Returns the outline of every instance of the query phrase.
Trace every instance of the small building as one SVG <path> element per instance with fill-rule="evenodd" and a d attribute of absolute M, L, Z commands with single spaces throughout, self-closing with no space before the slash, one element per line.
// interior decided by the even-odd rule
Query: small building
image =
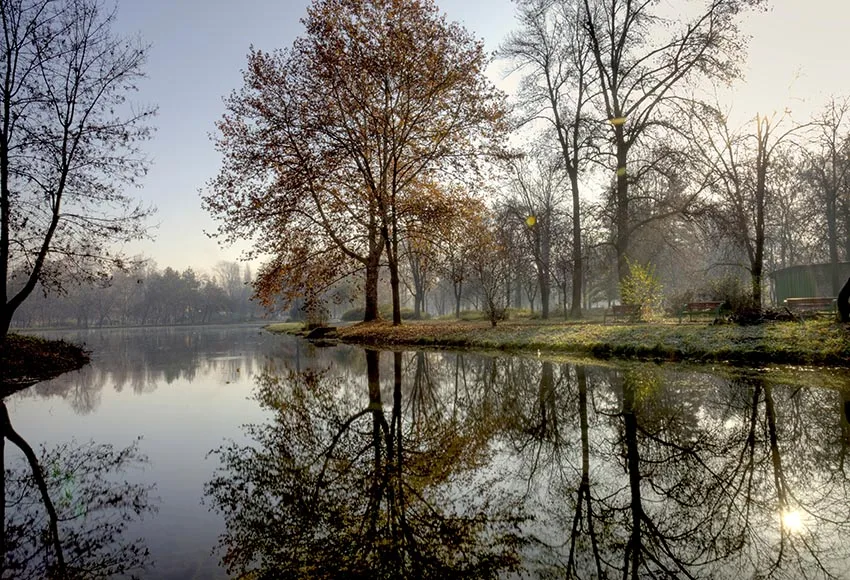
<path fill-rule="evenodd" d="M 771 275 L 774 282 L 774 295 L 776 303 L 781 305 L 785 299 L 796 297 L 835 297 L 839 292 L 832 287 L 832 265 L 827 263 L 791 266 L 774 271 Z M 838 271 L 839 290 L 850 277 L 850 262 L 840 262 L 835 265 Z"/>

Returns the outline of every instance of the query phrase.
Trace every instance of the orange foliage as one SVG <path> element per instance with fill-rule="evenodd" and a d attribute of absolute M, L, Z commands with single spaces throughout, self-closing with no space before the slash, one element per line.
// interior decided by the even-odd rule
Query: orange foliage
<path fill-rule="evenodd" d="M 269 303 L 277 293 L 289 298 L 319 291 L 344 273 L 363 268 L 377 280 L 377 263 L 384 252 L 392 270 L 398 267 L 398 245 L 405 228 L 440 224 L 459 199 L 449 194 L 460 190 L 440 186 L 460 175 L 475 177 L 480 156 L 496 151 L 507 127 L 503 97 L 483 75 L 488 59 L 481 44 L 459 25 L 445 21 L 432 0 L 314 0 L 305 19 L 306 33 L 287 50 L 250 52 L 242 90 L 227 99 L 227 113 L 219 123 L 216 143 L 224 158 L 220 174 L 208 185 L 204 206 L 221 221 L 219 236 L 231 241 L 248 237 L 255 239 L 253 256 L 272 256 L 259 278 L 257 290 Z"/>

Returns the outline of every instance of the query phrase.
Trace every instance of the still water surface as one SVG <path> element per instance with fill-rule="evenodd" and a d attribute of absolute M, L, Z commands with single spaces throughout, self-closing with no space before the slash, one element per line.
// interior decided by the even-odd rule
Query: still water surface
<path fill-rule="evenodd" d="M 346 346 L 319 349 L 292 337 L 270 335 L 253 326 L 89 331 L 64 336 L 84 342 L 94 352 L 92 365 L 5 399 L 12 427 L 36 450 L 58 520 L 59 549 L 31 471 L 14 445 L 6 444 L 6 577 L 43 577 L 60 552 L 67 567 L 85 570 L 82 577 L 108 577 L 124 569 L 143 578 L 228 578 L 254 571 L 258 577 L 360 577 L 793 578 L 850 577 L 850 426 L 847 419 L 850 373 L 782 368 L 752 370 L 630 364 L 554 362 L 539 359 L 452 352 L 377 352 Z"/>

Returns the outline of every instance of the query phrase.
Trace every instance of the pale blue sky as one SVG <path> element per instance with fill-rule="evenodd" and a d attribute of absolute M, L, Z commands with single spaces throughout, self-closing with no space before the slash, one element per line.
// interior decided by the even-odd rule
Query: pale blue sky
<path fill-rule="evenodd" d="M 241 85 L 241 73 L 250 44 L 266 50 L 289 46 L 302 29 L 300 21 L 309 2 L 302 0 L 119 0 L 117 29 L 123 33 L 138 33 L 151 47 L 146 78 L 134 100 L 159 106 L 157 133 L 145 147 L 154 163 L 137 196 L 157 206 L 155 242 L 135 244 L 128 250 L 153 258 L 160 267 L 170 266 L 181 269 L 191 266 L 208 272 L 217 261 L 237 259 L 239 249 L 222 249 L 202 232 L 215 230 L 215 224 L 200 208 L 199 190 L 217 172 L 219 159 L 208 136 L 224 110 L 222 98 Z M 735 113 L 742 118 L 791 107 L 796 119 L 803 120 L 831 94 L 850 94 L 850 60 L 847 56 L 850 3 L 843 0 L 774 0 L 770 13 L 751 16 L 744 28 L 751 36 L 746 84 L 738 84 L 733 91 Z M 478 37 L 483 38 L 488 50 L 495 50 L 514 25 L 513 4 L 508 0 L 437 0 L 450 19 L 461 22 Z M 493 70 L 494 81 L 501 77 L 497 69 Z"/>

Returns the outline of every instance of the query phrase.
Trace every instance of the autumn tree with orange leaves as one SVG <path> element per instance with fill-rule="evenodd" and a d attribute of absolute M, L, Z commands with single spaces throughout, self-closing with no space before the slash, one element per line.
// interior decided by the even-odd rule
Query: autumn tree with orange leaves
<path fill-rule="evenodd" d="M 431 0 L 314 0 L 303 22 L 307 31 L 287 50 L 249 52 L 244 87 L 226 100 L 227 112 L 218 125 L 216 143 L 223 156 L 223 167 L 204 193 L 204 206 L 220 221 L 219 236 L 230 241 L 251 237 L 254 241 L 252 257 L 271 256 L 258 275 L 254 290 L 267 302 L 317 294 L 340 277 L 365 269 L 366 321 L 377 318 L 378 274 L 382 256 L 386 256 L 393 296 L 393 323 L 400 324 L 399 267 L 405 224 L 418 221 L 403 213 L 434 208 L 420 197 L 428 193 L 422 182 L 453 181 L 475 175 L 481 158 L 495 152 L 506 130 L 503 97 L 483 75 L 489 59 L 481 44 L 461 26 L 448 22 Z"/>

